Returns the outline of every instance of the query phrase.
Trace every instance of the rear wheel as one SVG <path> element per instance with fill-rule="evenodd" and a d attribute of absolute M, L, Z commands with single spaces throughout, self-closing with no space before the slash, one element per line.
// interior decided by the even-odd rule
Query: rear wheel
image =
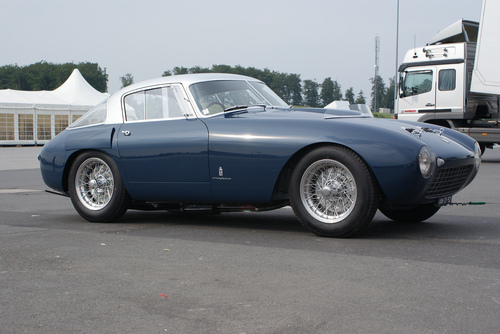
<path fill-rule="evenodd" d="M 349 237 L 370 223 L 377 209 L 379 197 L 378 188 L 371 172 L 365 162 L 355 153 L 345 147 L 324 147 L 312 151 L 301 159 L 292 174 L 289 191 L 291 205 L 295 213 L 302 224 L 319 236 L 336 237 Z"/>
<path fill-rule="evenodd" d="M 440 208 L 432 203 L 415 206 L 409 209 L 395 209 L 379 208 L 380 211 L 387 217 L 395 221 L 402 222 L 420 222 L 428 219 L 434 215 Z"/>
<path fill-rule="evenodd" d="M 129 198 L 120 175 L 117 165 L 110 157 L 101 152 L 85 152 L 77 157 L 70 169 L 68 183 L 70 196 L 74 207 L 80 215 L 88 221 L 97 222 L 111 222 L 121 217 L 126 211 L 128 207 Z"/>

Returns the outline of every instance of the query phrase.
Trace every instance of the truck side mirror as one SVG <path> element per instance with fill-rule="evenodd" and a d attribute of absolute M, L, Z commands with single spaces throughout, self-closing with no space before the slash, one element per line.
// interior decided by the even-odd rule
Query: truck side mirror
<path fill-rule="evenodd" d="M 404 86 L 404 77 L 403 73 L 400 73 L 399 78 L 398 86 L 399 90 L 399 97 L 401 98 L 407 96 L 405 95 Z"/>

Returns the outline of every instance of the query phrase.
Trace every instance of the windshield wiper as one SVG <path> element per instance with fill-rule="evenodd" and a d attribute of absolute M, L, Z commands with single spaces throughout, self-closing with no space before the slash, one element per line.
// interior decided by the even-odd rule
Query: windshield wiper
<path fill-rule="evenodd" d="M 249 106 L 247 105 L 237 105 L 231 106 L 225 109 L 224 112 L 236 110 L 241 109 L 247 109 L 250 107 L 260 107 L 264 108 L 265 111 L 266 107 L 266 104 L 254 104 Z"/>
<path fill-rule="evenodd" d="M 249 107 L 246 105 L 235 105 L 224 109 L 224 112 L 240 109 L 246 109 Z"/>

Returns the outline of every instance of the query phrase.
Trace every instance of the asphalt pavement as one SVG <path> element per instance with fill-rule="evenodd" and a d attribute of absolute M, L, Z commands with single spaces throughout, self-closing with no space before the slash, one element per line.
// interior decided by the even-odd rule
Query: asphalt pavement
<path fill-rule="evenodd" d="M 484 205 L 456 205 L 444 207 L 428 221 L 417 224 L 398 224 L 377 213 L 369 229 L 354 239 L 319 238 L 301 227 L 290 208 L 261 213 L 231 213 L 212 216 L 179 216 L 161 212 L 130 211 L 118 222 L 110 224 L 89 223 L 79 217 L 68 198 L 45 193 L 36 158 L 41 147 L 0 147 L 0 333 L 500 333 L 500 147 L 486 151 L 479 174 L 471 185 L 454 197 L 454 203 L 485 202 Z"/>

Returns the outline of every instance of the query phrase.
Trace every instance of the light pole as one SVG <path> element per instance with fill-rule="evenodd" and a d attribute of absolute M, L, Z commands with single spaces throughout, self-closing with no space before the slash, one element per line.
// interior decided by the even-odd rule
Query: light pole
<path fill-rule="evenodd" d="M 396 115 L 397 105 L 396 105 L 398 90 L 399 90 L 398 79 L 398 53 L 399 33 L 399 0 L 397 0 L 397 10 L 396 31 L 396 56 L 395 67 L 395 71 L 394 86 L 395 84 L 394 91 L 394 98 L 395 102 L 394 105 L 394 112 Z"/>

